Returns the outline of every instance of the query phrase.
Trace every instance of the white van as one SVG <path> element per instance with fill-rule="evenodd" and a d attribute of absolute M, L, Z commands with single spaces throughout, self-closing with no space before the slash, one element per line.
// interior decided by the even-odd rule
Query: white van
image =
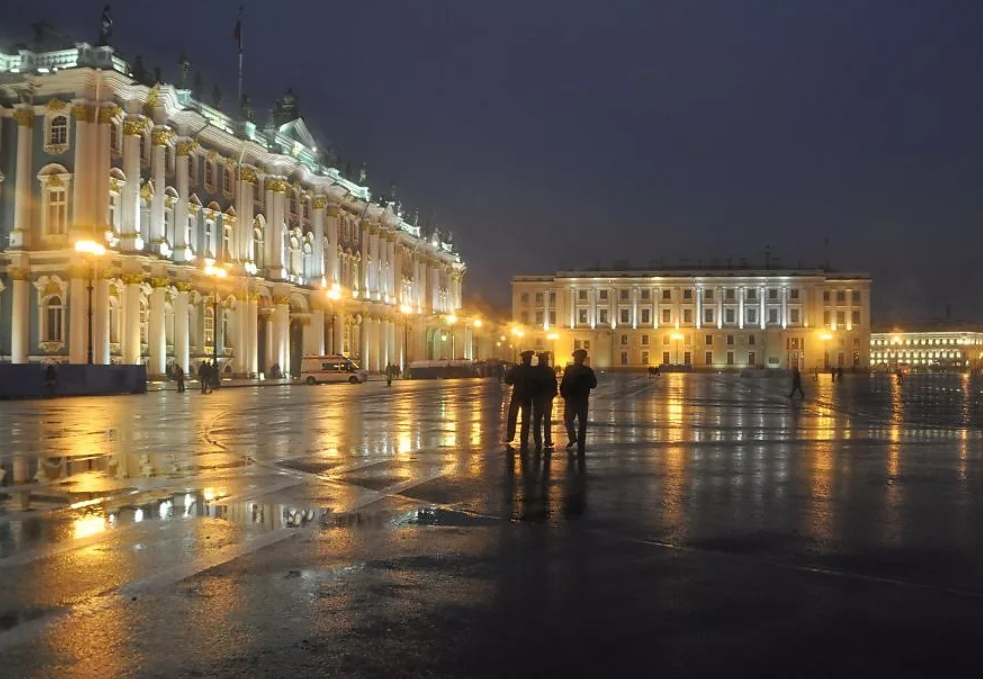
<path fill-rule="evenodd" d="M 364 370 L 360 369 L 356 363 L 342 355 L 330 355 L 328 356 L 306 356 L 302 358 L 301 373 L 301 380 L 311 385 L 319 383 L 332 382 L 349 382 L 353 384 L 364 383 L 368 378 L 368 373 Z"/>

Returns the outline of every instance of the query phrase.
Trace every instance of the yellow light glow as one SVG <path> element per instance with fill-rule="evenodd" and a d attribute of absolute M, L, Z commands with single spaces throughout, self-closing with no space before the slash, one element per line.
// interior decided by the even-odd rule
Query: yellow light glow
<path fill-rule="evenodd" d="M 400 313 L 407 314 L 408 314 L 412 313 L 412 309 L 409 305 L 403 304 L 404 305 L 400 305 L 399 309 Z"/>
<path fill-rule="evenodd" d="M 107 527 L 107 522 L 105 517 L 96 515 L 90 515 L 76 519 L 73 523 L 73 536 L 77 539 L 88 537 L 105 531 Z"/>
<path fill-rule="evenodd" d="M 452 314 L 451 314 L 446 317 L 446 319 L 447 323 L 451 325 L 455 324 L 458 320 L 456 315 Z"/>
<path fill-rule="evenodd" d="M 556 333 L 551 333 L 547 335 L 547 339 L 553 341 L 557 340 L 560 336 Z"/>
<path fill-rule="evenodd" d="M 828 333 L 823 333 L 820 335 L 820 339 L 824 341 L 828 341 L 832 339 L 833 338 L 832 334 Z"/>
<path fill-rule="evenodd" d="M 676 341 L 680 341 L 684 339 L 684 335 L 683 335 L 679 333 L 674 333 L 671 335 L 671 339 Z"/>
<path fill-rule="evenodd" d="M 224 268 L 216 266 L 212 264 L 207 264 L 204 271 L 207 276 L 219 278 L 223 278 L 227 276 L 227 272 Z"/>
<path fill-rule="evenodd" d="M 479 328 L 482 327 L 483 323 L 482 319 L 478 318 L 473 321 L 474 326 Z"/>
<path fill-rule="evenodd" d="M 341 295 L 340 291 L 333 287 L 327 291 L 328 298 L 332 300 L 336 300 L 340 299 Z"/>
<path fill-rule="evenodd" d="M 75 247 L 76 251 L 78 252 L 95 256 L 100 256 L 104 255 L 106 251 L 104 246 L 91 240 L 81 240 L 76 242 Z"/>

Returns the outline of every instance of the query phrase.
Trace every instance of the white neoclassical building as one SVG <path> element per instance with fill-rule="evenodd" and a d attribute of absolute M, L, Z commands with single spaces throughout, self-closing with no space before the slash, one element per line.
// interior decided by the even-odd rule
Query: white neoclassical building
<path fill-rule="evenodd" d="M 656 270 L 634 269 L 627 266 L 605 270 L 570 270 L 548 275 L 517 276 L 512 279 L 513 335 L 521 346 L 555 351 L 562 362 L 574 349 L 588 349 L 595 367 L 636 369 L 648 366 L 677 365 L 696 369 L 789 368 L 797 365 L 800 369 L 867 368 L 870 364 L 870 276 L 862 273 L 721 266 L 700 268 L 668 267 Z"/>
<path fill-rule="evenodd" d="M 187 369 L 217 352 L 224 374 L 297 373 L 300 356 L 343 352 L 375 371 L 390 363 L 447 355 L 449 344 L 469 358 L 471 325 L 446 321 L 461 309 L 464 264 L 448 240 L 406 221 L 393 204 L 373 201 L 370 191 L 323 162 L 313 137 L 288 98 L 281 100 L 276 118 L 265 126 L 232 118 L 193 97 L 191 91 L 167 84 L 148 87 L 132 78 L 131 66 L 110 48 L 80 43 L 69 49 L 0 55 L 0 359 L 16 363 L 49 361 L 85 363 L 91 342 L 94 363 L 147 364 L 149 375 L 163 375 L 173 362 Z M 106 249 L 102 256 L 75 251 L 78 241 L 94 241 Z"/>

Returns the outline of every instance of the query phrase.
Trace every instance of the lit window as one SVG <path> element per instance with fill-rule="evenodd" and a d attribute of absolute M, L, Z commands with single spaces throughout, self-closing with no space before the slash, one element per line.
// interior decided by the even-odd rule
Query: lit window
<path fill-rule="evenodd" d="M 44 207 L 45 221 L 45 230 L 48 235 L 65 235 L 67 232 L 67 192 L 64 186 L 49 186 L 45 191 L 45 203 Z"/>
<path fill-rule="evenodd" d="M 57 116 L 52 119 L 49 129 L 48 145 L 63 145 L 67 144 L 68 136 L 68 120 L 66 116 Z"/>
<path fill-rule="evenodd" d="M 64 331 L 65 309 L 61 297 L 56 295 L 48 298 L 44 303 L 44 312 L 42 316 L 45 324 L 42 330 L 41 335 L 46 342 L 64 342 Z"/>

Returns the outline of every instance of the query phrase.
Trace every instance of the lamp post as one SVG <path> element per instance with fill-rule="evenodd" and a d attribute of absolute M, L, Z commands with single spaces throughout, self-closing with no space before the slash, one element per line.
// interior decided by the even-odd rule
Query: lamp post
<path fill-rule="evenodd" d="M 408 357 L 408 342 L 409 316 L 413 310 L 409 305 L 403 304 L 399 306 L 399 311 L 403 318 L 403 351 L 402 358 L 401 373 L 405 374 L 409 362 Z"/>
<path fill-rule="evenodd" d="M 205 266 L 205 274 L 213 279 L 213 362 L 215 365 L 215 370 L 218 371 L 218 342 L 219 320 L 218 281 L 226 277 L 227 273 L 226 269 L 216 266 L 212 263 Z"/>
<path fill-rule="evenodd" d="M 342 297 L 340 285 L 334 282 L 326 291 L 326 295 L 330 302 L 332 315 L 331 322 L 331 341 L 332 345 L 336 345 L 337 331 L 336 325 L 338 321 L 336 304 Z M 338 355 L 342 354 L 343 347 L 333 346 L 333 353 Z"/>
<path fill-rule="evenodd" d="M 87 306 L 87 365 L 93 365 L 93 293 L 94 281 L 96 274 L 96 266 L 97 258 L 105 255 L 105 247 L 102 245 L 91 240 L 83 240 L 76 242 L 75 247 L 76 251 L 91 259 L 92 266 L 91 273 L 88 283 L 87 290 L 88 305 Z"/>
<path fill-rule="evenodd" d="M 515 336 L 516 340 L 513 340 L 513 363 L 517 363 L 517 345 L 519 340 L 521 340 L 524 335 L 524 331 L 514 325 L 511 329 L 511 334 Z"/>

